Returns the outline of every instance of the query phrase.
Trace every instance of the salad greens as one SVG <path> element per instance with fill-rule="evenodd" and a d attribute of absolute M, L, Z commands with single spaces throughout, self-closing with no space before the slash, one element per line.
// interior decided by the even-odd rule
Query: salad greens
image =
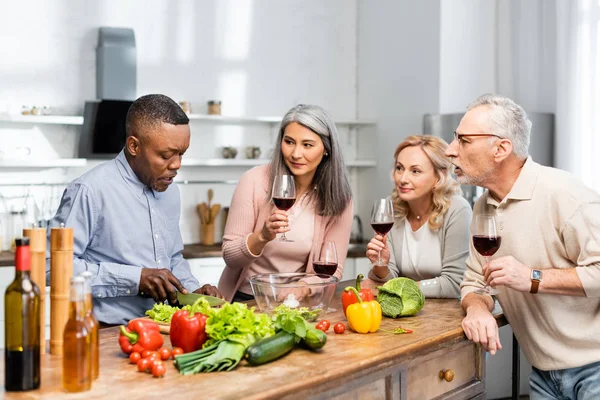
<path fill-rule="evenodd" d="M 206 314 L 207 308 L 210 308 L 210 305 L 207 300 L 201 299 L 205 301 L 203 302 L 198 301 L 192 305 L 187 305 L 181 308 L 176 307 L 172 306 L 162 303 L 155 303 L 152 309 L 146 311 L 145 315 L 149 316 L 153 321 L 157 322 L 170 323 L 174 313 L 180 310 L 185 310 L 196 313 L 198 312 Z"/>

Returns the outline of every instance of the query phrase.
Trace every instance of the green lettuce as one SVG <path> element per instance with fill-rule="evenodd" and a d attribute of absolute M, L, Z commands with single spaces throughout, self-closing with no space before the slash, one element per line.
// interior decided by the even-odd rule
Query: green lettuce
<path fill-rule="evenodd" d="M 416 282 L 408 278 L 401 277 L 389 280 L 382 286 L 377 287 L 378 291 L 377 299 L 381 307 L 383 315 L 394 318 L 402 316 L 409 316 L 414 315 L 420 311 L 423 307 L 425 302 L 425 297 Z"/>
<path fill-rule="evenodd" d="M 275 331 L 271 320 L 268 315 L 254 313 L 255 307 L 250 308 L 244 303 L 233 302 L 235 303 L 227 303 L 220 308 L 209 308 L 204 312 L 208 317 L 205 330 L 209 337 L 208 341 L 203 346 L 208 347 L 217 342 L 225 340 L 242 344 L 247 348 L 256 339 L 273 335 Z"/>

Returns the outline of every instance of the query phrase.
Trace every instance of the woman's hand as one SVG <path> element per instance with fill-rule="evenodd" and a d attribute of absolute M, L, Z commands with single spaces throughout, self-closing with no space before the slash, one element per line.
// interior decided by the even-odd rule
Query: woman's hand
<path fill-rule="evenodd" d="M 387 236 L 376 234 L 367 245 L 366 257 L 370 260 L 372 264 L 376 263 L 378 259 L 379 253 L 381 250 L 381 258 L 383 262 L 383 265 L 388 265 L 390 257 L 390 253 L 389 249 L 387 245 Z"/>
<path fill-rule="evenodd" d="M 261 231 L 260 234 L 265 241 L 271 241 L 275 238 L 278 233 L 282 233 L 290 231 L 288 218 L 286 212 L 274 208 L 273 212 L 265 222 Z"/>

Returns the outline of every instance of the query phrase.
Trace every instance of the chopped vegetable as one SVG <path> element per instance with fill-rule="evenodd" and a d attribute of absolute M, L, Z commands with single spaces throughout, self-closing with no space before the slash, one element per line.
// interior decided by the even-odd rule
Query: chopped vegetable
<path fill-rule="evenodd" d="M 291 293 L 290 292 L 286 298 L 286 300 L 282 303 L 286 306 L 290 308 L 297 308 L 300 306 L 300 302 L 296 299 L 295 294 Z"/>
<path fill-rule="evenodd" d="M 422 292 L 416 282 L 408 278 L 401 277 L 399 278 L 394 278 L 386 282 L 383 286 L 377 287 L 378 291 L 378 300 L 381 306 L 382 311 L 384 316 L 395 318 L 401 316 L 409 316 L 418 313 L 423 307 L 425 302 L 425 298 Z"/>
<path fill-rule="evenodd" d="M 368 301 L 363 301 L 358 294 L 358 291 L 353 287 L 346 287 L 344 291 L 353 291 L 358 299 L 359 302 L 348 306 L 347 311 L 347 318 L 349 326 L 351 329 L 358 333 L 363 333 L 376 332 L 381 324 L 382 312 L 379 304 L 376 300 Z"/>
<path fill-rule="evenodd" d="M 381 331 L 395 334 L 409 334 L 413 332 L 414 331 L 410 329 L 406 329 L 401 326 L 399 326 L 393 330 L 383 330 Z"/>

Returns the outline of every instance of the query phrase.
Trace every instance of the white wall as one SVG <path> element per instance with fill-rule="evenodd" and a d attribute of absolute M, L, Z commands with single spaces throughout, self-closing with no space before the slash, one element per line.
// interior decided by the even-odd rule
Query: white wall
<path fill-rule="evenodd" d="M 131 27 L 135 31 L 137 50 L 137 95 L 159 92 L 170 96 L 177 101 L 189 100 L 194 112 L 205 113 L 208 99 L 221 99 L 223 114 L 251 116 L 281 115 L 298 102 L 319 104 L 328 110 L 335 119 L 354 119 L 356 115 L 356 2 L 344 0 L 240 1 L 229 0 L 197 1 L 139 0 L 116 3 L 108 0 L 75 2 L 64 0 L 50 0 L 32 5 L 27 2 L 6 3 L 0 16 L 0 112 L 19 112 L 22 105 L 49 105 L 58 113 L 81 114 L 84 101 L 95 98 L 95 54 L 98 26 Z M 49 126 L 36 127 L 0 123 L 0 138 L 5 158 L 15 157 L 17 147 L 29 147 L 33 158 L 75 157 L 79 127 Z M 244 127 L 229 125 L 215 125 L 192 121 L 192 145 L 185 157 L 194 158 L 220 157 L 221 146 L 237 146 L 242 154 L 245 145 L 260 145 L 265 159 L 272 145 L 273 133 L 267 126 Z M 215 191 L 215 201 L 228 205 L 234 185 L 189 185 L 181 188 L 183 197 L 182 234 L 186 243 L 199 241 L 199 222 L 194 205 L 207 200 L 206 191 L 211 186 Z M 15 182 L 68 181 L 82 173 L 84 169 L 37 171 L 9 171 L 0 168 L 0 183 Z M 208 180 L 237 179 L 247 168 L 189 168 L 180 170 L 180 178 Z M 26 189 L 0 187 L 3 195 L 25 194 Z"/>
<path fill-rule="evenodd" d="M 440 5 L 440 46 L 439 113 L 455 113 L 464 112 L 467 105 L 483 93 L 496 91 L 496 1 L 461 0 L 463 1 L 441 0 Z"/>

